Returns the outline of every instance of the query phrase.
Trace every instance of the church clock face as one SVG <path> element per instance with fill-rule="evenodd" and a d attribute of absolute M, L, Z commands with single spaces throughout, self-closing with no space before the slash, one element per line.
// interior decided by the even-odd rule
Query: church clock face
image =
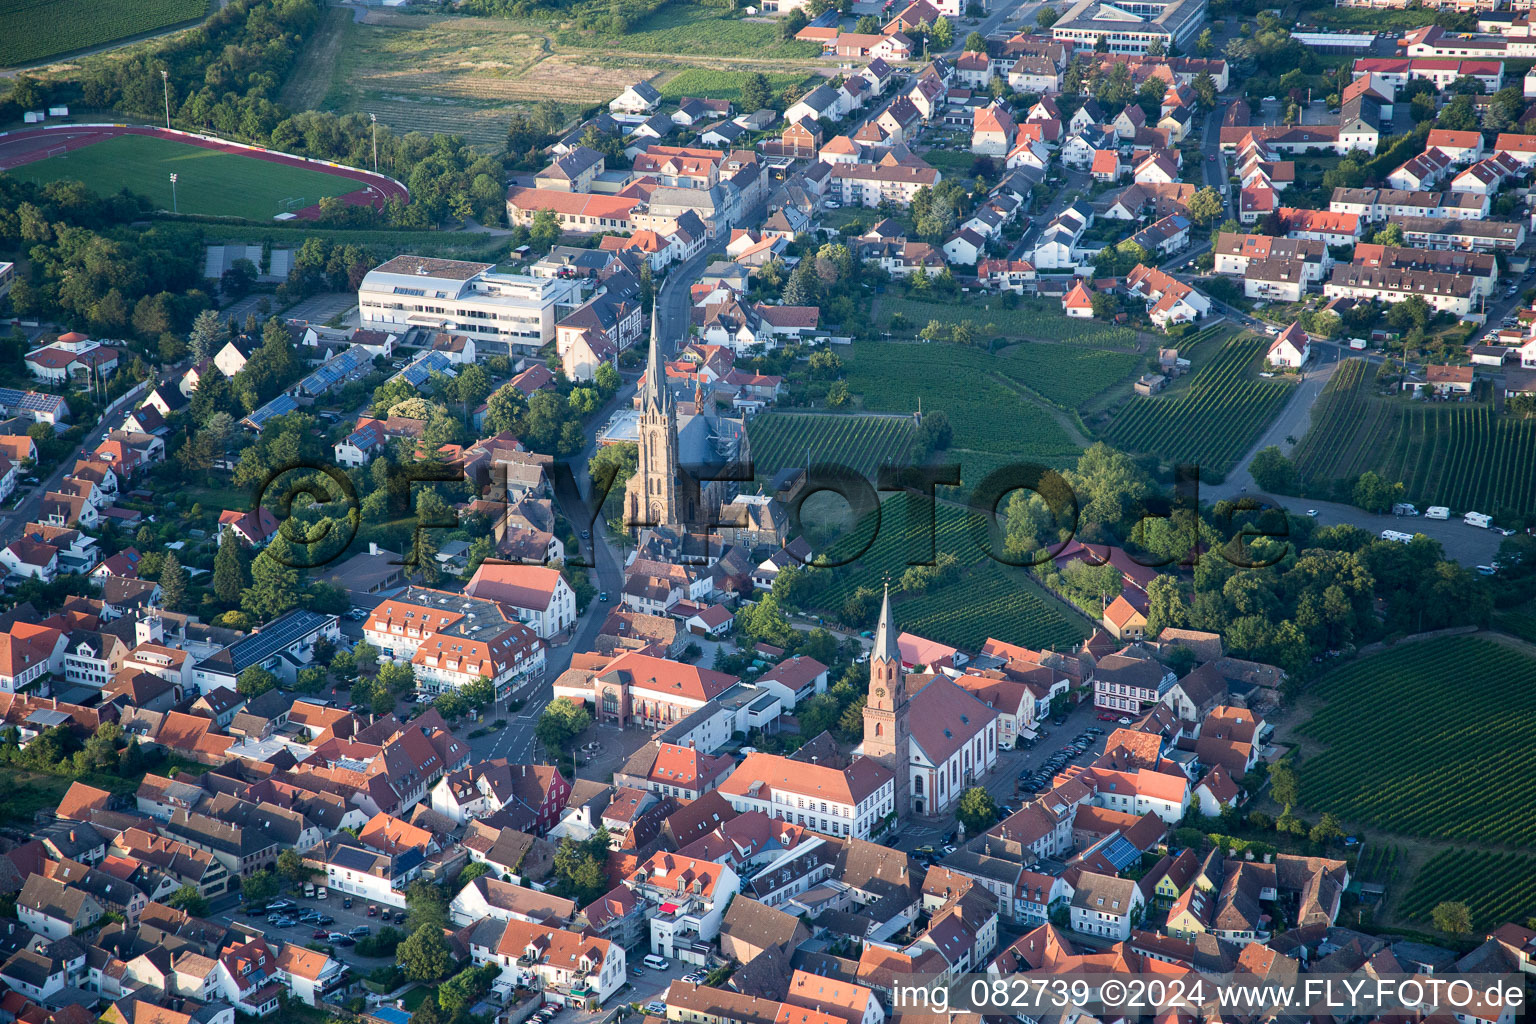
<path fill-rule="evenodd" d="M 884 697 L 886 694 L 886 690 L 882 687 L 878 687 L 875 692 L 876 697 Z"/>

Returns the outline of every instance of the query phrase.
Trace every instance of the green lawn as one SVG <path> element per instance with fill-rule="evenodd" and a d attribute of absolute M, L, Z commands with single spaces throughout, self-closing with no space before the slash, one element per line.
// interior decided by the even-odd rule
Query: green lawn
<path fill-rule="evenodd" d="M 691 68 L 682 71 L 658 87 L 663 100 L 676 100 L 686 97 L 728 100 L 739 106 L 741 98 L 741 89 L 752 73 L 741 71 L 724 71 L 699 68 Z M 788 87 L 806 84 L 807 76 L 800 74 L 765 74 L 771 94 L 776 95 Z"/>
<path fill-rule="evenodd" d="M 124 189 L 147 196 L 165 209 L 173 208 L 169 174 L 177 173 L 176 206 L 180 213 L 268 220 L 280 213 L 312 205 L 325 196 L 339 196 L 359 189 L 359 183 L 347 178 L 157 138 L 142 136 L 120 136 L 7 172 L 21 179 L 42 183 L 58 180 L 79 180 L 99 194 L 110 195 Z"/>
<path fill-rule="evenodd" d="M 50 56 L 101 45 L 206 16 L 209 9 L 208 0 L 0 0 L 0 67 L 42 60 Z"/>

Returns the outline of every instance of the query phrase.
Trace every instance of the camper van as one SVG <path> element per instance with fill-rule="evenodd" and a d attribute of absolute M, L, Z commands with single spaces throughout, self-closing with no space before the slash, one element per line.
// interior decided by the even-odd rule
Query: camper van
<path fill-rule="evenodd" d="M 1430 506 L 1425 513 L 1425 517 L 1429 519 L 1444 520 L 1448 519 L 1450 514 L 1449 508 L 1444 506 Z"/>
<path fill-rule="evenodd" d="M 1389 529 L 1382 531 L 1381 535 L 1382 539 L 1406 544 L 1412 541 L 1412 535 L 1404 532 Z"/>
<path fill-rule="evenodd" d="M 1464 516 L 1464 522 L 1468 525 L 1482 529 L 1488 529 L 1492 521 L 1492 516 L 1477 512 L 1469 511 Z"/>
<path fill-rule="evenodd" d="M 1395 516 L 1417 517 L 1420 514 L 1413 504 L 1400 502 L 1393 505 L 1392 512 Z"/>

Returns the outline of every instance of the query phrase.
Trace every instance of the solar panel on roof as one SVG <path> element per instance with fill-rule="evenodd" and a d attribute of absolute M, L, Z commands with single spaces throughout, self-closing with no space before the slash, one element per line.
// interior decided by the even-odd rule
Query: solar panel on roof
<path fill-rule="evenodd" d="M 235 672 L 239 672 L 253 664 L 257 664 L 274 654 L 286 648 L 323 625 L 327 617 L 308 610 L 296 610 L 286 614 L 256 633 L 237 642 L 227 649 Z"/>

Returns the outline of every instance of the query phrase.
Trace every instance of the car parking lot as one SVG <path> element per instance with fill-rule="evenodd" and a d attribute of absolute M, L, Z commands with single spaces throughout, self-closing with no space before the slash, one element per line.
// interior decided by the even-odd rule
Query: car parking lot
<path fill-rule="evenodd" d="M 269 938 L 279 938 L 302 945 L 316 943 L 334 946 L 337 956 L 346 962 L 378 960 L 360 956 L 353 947 L 357 938 L 377 933 L 388 925 L 403 931 L 405 911 L 370 902 L 359 897 L 348 897 L 336 890 L 328 890 L 326 899 L 290 895 L 273 902 L 279 905 L 275 912 L 272 907 L 257 913 L 247 913 L 243 906 L 236 906 L 216 916 L 256 930 Z M 332 942 L 330 937 L 333 933 L 348 936 L 345 940 Z M 316 914 L 331 919 L 324 923 L 314 920 Z"/>
<path fill-rule="evenodd" d="M 642 961 L 644 953 L 638 948 L 627 959 L 628 982 L 621 988 L 618 997 L 622 1002 L 637 1004 L 643 1007 L 652 1002 L 662 1000 L 672 981 L 681 980 L 700 969 L 693 965 L 672 958 L 667 969 L 661 970 L 646 967 Z"/>
<path fill-rule="evenodd" d="M 1066 767 L 1073 764 L 1088 764 L 1103 751 L 1107 725 L 1096 725 L 1084 727 L 1056 750 L 1045 754 L 1039 764 L 1025 767 L 1016 778 L 1018 790 L 1026 801 L 1036 793 L 1049 788 L 1052 778 Z M 1017 808 L 1009 804 L 1004 810 L 1009 813 Z M 1065 736 L 1066 730 L 1062 729 L 1058 733 Z"/>

